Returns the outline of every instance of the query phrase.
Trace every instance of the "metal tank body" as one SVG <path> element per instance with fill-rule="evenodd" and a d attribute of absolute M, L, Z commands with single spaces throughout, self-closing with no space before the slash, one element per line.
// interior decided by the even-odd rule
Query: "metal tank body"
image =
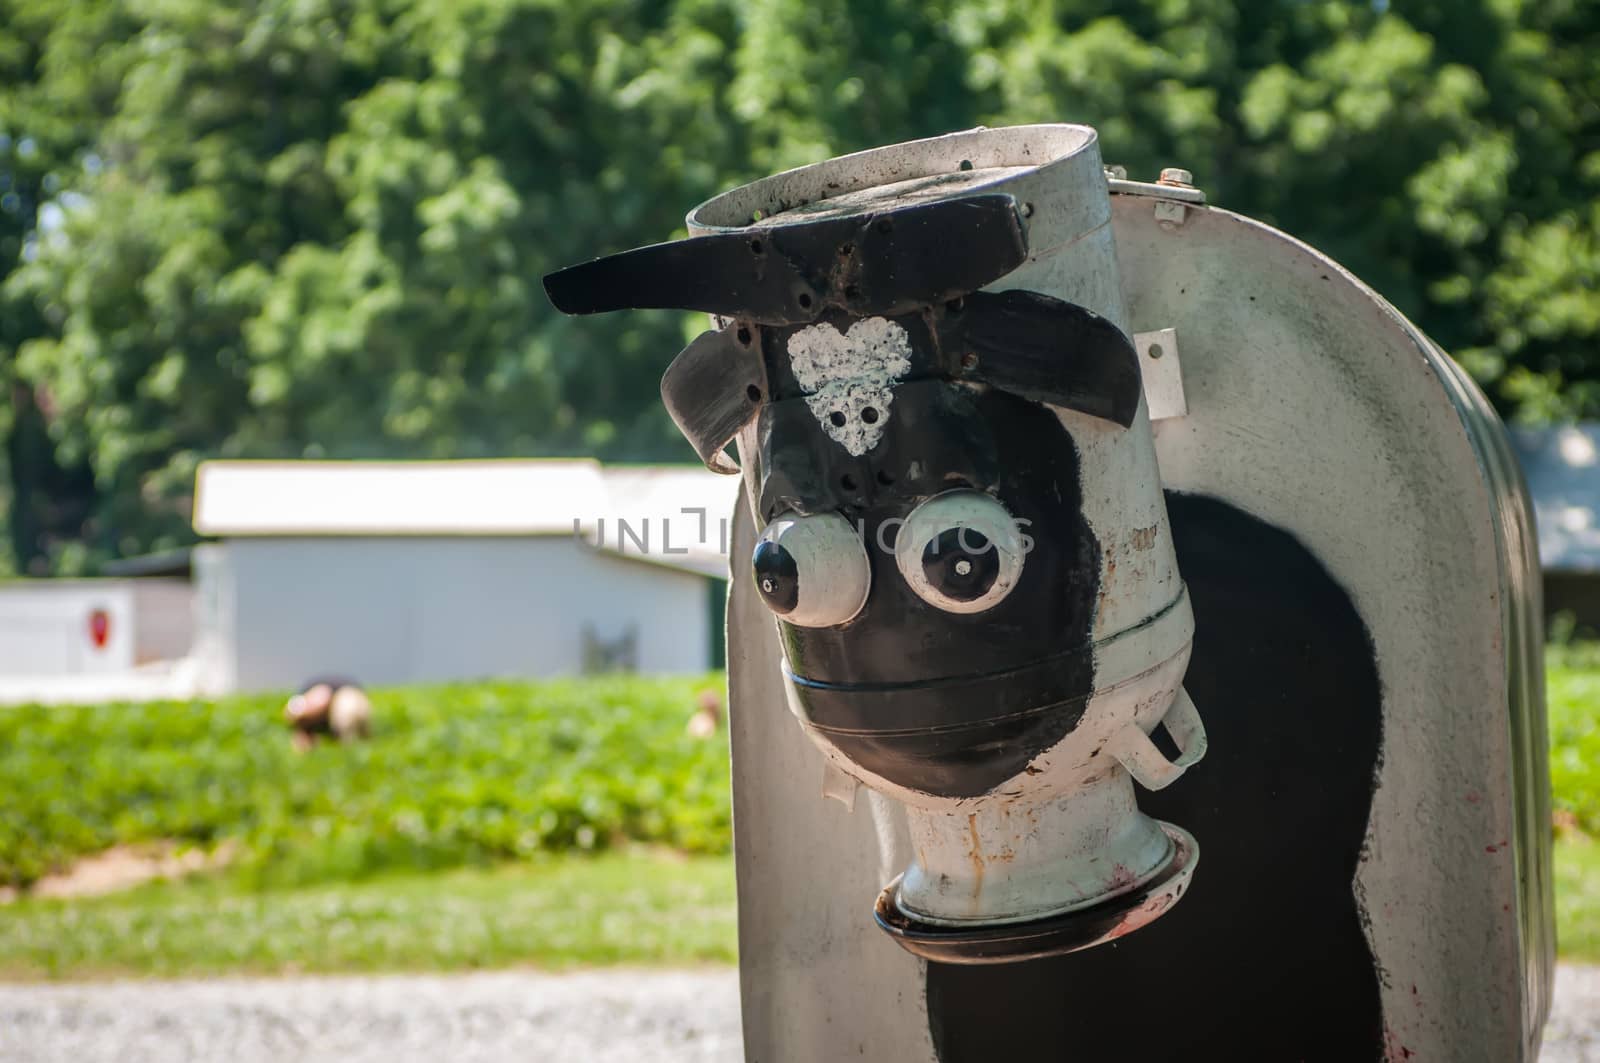
<path fill-rule="evenodd" d="M 1553 949 L 1538 575 L 1529 508 L 1499 423 L 1462 373 L 1383 300 L 1322 255 L 1273 229 L 1209 206 L 1180 170 L 1151 185 L 1104 177 L 1085 127 L 1034 126 L 960 133 L 835 159 L 731 191 L 690 213 L 691 232 L 732 243 L 789 223 L 1011 196 L 1025 254 L 1010 263 L 992 215 L 968 244 L 994 253 L 921 259 L 1005 267 L 960 306 L 1017 291 L 1086 311 L 1127 339 L 1141 382 L 1133 416 L 1118 418 L 1111 372 L 1081 393 L 1062 378 L 1030 397 L 1001 342 L 993 378 L 965 389 L 985 397 L 983 447 L 942 445 L 903 388 L 963 382 L 960 360 L 899 380 L 848 373 L 782 380 L 784 361 L 682 356 L 663 386 L 669 407 L 710 464 L 733 468 L 719 444 L 736 441 L 748 496 L 735 517 L 729 659 L 742 993 L 748 1059 L 958 1060 L 1021 1057 L 1115 1058 L 1534 1059 L 1547 1006 Z M 774 474 L 774 412 L 870 393 L 877 413 L 892 394 L 874 460 L 839 466 L 817 440 L 860 449 L 871 425 L 795 421 L 811 458 L 786 464 L 877 479 L 908 527 L 940 494 L 904 475 L 920 446 L 941 469 L 988 454 L 1014 477 L 972 487 L 1010 514 L 1074 479 L 1080 490 L 1049 515 L 1090 552 L 1020 572 L 1089 573 L 1061 590 L 1082 636 L 1061 647 L 1091 646 L 1082 710 L 1062 734 L 993 736 L 974 760 L 923 747 L 907 764 L 858 743 L 884 702 L 859 714 L 868 727 L 818 728 L 818 714 L 856 672 L 871 693 L 938 662 L 878 641 L 876 655 L 848 645 L 849 622 L 888 587 L 904 610 L 867 619 L 934 617 L 952 676 L 973 671 L 946 636 L 980 630 L 959 613 L 917 614 L 918 578 L 950 579 L 950 570 L 869 556 L 864 580 L 835 565 L 818 596 L 782 600 L 785 566 L 740 570 L 784 540 L 800 555 L 844 556 L 812 501 Z M 1107 845 L 1094 828 L 1145 822 L 1197 841 L 1205 860 L 1184 862 L 1182 903 L 1160 893 L 1150 922 L 1116 878 L 1053 874 Z M 1113 367 L 1116 344 L 1081 318 L 1061 318 L 1060 331 Z M 831 324 L 844 337 L 872 314 L 824 278 L 804 291 L 852 303 Z M 1111 791 L 1087 764 L 1108 754 L 1152 786 Z M 684 395 L 760 391 L 762 414 L 725 401 L 692 414 Z M 1126 740 L 1129 718 L 1141 737 L 1166 718 L 1165 754 Z M 1003 682 L 962 719 L 1004 719 L 984 702 L 1007 697 Z M 1092 916 L 1107 893 L 1125 900 L 1097 933 Z M 738 315 L 715 312 L 724 344 L 740 342 Z M 785 348 L 817 318 L 781 322 Z M 1038 456 L 1069 454 L 1072 475 Z M 942 712 L 969 702 L 923 699 Z"/>

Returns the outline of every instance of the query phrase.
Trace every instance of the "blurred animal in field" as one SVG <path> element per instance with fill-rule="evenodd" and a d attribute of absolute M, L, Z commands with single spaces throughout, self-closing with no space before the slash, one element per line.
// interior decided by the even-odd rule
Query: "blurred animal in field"
<path fill-rule="evenodd" d="M 705 690 L 698 697 L 698 709 L 690 718 L 687 728 L 688 734 L 692 737 L 704 739 L 712 736 L 720 729 L 722 718 L 722 699 L 720 693 L 714 690 Z"/>
<path fill-rule="evenodd" d="M 342 678 L 317 678 L 309 681 L 285 703 L 284 714 L 292 729 L 292 742 L 298 751 L 310 750 L 321 739 L 349 741 L 367 737 L 370 732 L 372 710 L 370 700 L 357 682 Z"/>

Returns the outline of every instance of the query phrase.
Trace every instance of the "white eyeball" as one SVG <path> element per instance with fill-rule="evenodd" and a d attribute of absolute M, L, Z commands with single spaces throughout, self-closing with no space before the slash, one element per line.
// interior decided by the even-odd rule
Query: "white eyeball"
<path fill-rule="evenodd" d="M 962 614 L 981 613 L 1002 601 L 1016 585 L 1024 564 L 1023 538 L 1011 514 L 997 500 L 979 491 L 965 489 L 946 492 L 925 501 L 914 510 L 898 532 L 895 545 L 896 564 L 905 581 L 921 599 L 945 611 Z"/>
<path fill-rule="evenodd" d="M 855 528 L 838 513 L 780 517 L 767 526 L 757 543 L 752 562 L 757 589 L 770 609 L 786 622 L 804 627 L 828 627 L 843 624 L 857 615 L 865 604 L 870 588 L 870 566 L 862 539 Z"/>

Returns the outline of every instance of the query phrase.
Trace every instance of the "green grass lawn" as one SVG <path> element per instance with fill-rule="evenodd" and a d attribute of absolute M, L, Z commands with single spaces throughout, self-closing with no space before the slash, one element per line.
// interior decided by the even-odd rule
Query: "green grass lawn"
<path fill-rule="evenodd" d="M 107 846 L 166 840 L 232 847 L 239 856 L 226 872 L 99 897 L 64 901 L 28 897 L 0 908 L 0 979 L 464 969 L 484 967 L 733 962 L 736 944 L 726 744 L 688 739 L 683 724 L 699 690 L 720 685 L 720 676 L 696 680 L 595 680 L 467 685 L 378 692 L 378 733 L 370 743 L 292 755 L 270 698 L 0 713 L 0 883 L 21 885 Z M 1560 950 L 1564 959 L 1600 962 L 1600 649 L 1599 645 L 1552 649 L 1548 670 L 1553 802 L 1564 829 L 1555 860 Z"/>
<path fill-rule="evenodd" d="M 1600 963 L 1600 841 L 1585 838 L 1559 840 L 1555 848 L 1555 867 L 1558 949 L 1563 960 Z"/>
<path fill-rule="evenodd" d="M 684 728 L 704 691 L 724 688 L 721 675 L 690 678 L 603 677 L 535 682 L 498 681 L 376 690 L 372 740 L 295 754 L 281 717 L 281 694 L 202 700 L 0 710 L 0 886 L 22 887 L 109 847 L 173 842 L 208 847 L 225 843 L 235 855 L 233 872 L 257 885 L 296 886 L 346 882 L 374 875 L 489 865 L 634 842 L 715 856 L 730 850 L 728 743 L 693 739 Z"/>
<path fill-rule="evenodd" d="M 593 856 L 570 856 L 496 868 L 388 875 L 349 884 L 251 890 L 224 876 L 148 885 L 121 894 L 69 901 L 28 899 L 0 908 L 0 979 L 23 979 L 352 971 L 440 971 L 529 965 L 548 968 L 598 964 L 672 965 L 736 961 L 734 882 L 731 856 L 681 857 L 656 853 L 610 853 Z"/>
<path fill-rule="evenodd" d="M 1547 685 L 1551 756 L 1550 766 L 1554 809 L 1566 827 L 1555 846 L 1556 900 L 1559 949 L 1563 959 L 1600 962 L 1600 731 L 1600 644 L 1583 643 L 1552 648 L 1547 657 Z"/>
<path fill-rule="evenodd" d="M 526 966 L 545 968 L 611 964 L 676 966 L 736 961 L 733 858 L 632 852 L 563 857 L 497 868 L 389 875 L 350 884 L 250 890 L 224 875 L 148 885 L 118 895 L 75 900 L 26 900 L 0 908 L 0 980 L 371 971 L 439 971 Z M 1600 963 L 1600 841 L 1566 838 L 1555 846 L 1560 953 L 1565 960 Z"/>

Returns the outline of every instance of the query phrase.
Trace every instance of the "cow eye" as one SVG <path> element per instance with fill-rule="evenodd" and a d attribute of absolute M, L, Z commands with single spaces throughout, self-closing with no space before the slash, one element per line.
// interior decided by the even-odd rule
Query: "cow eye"
<path fill-rule="evenodd" d="M 1005 598 L 1016 585 L 1024 564 L 1021 535 L 1010 513 L 996 499 L 975 490 L 960 490 L 943 493 L 920 504 L 907 519 L 896 538 L 896 565 L 907 583 L 920 599 L 951 613 L 976 613 L 988 610 Z"/>
<path fill-rule="evenodd" d="M 857 615 L 865 603 L 870 587 L 870 566 L 860 534 L 841 515 L 831 514 L 780 517 L 769 524 L 759 539 L 751 561 L 757 590 L 770 609 L 786 622 L 804 627 L 827 627 L 841 625 Z"/>

